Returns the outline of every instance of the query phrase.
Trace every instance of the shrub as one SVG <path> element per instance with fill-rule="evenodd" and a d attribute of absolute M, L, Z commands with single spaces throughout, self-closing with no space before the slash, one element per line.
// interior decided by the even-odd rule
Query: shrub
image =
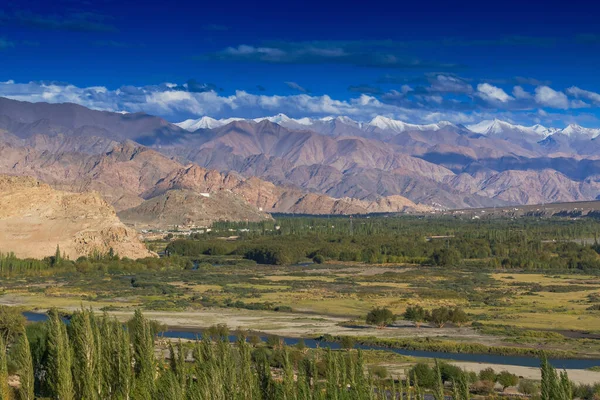
<path fill-rule="evenodd" d="M 227 325 L 225 324 L 218 324 L 212 326 L 205 330 L 205 334 L 209 337 L 214 340 L 228 340 L 229 333 L 229 329 Z"/>
<path fill-rule="evenodd" d="M 418 363 L 409 371 L 409 375 L 412 381 L 414 382 L 416 378 L 420 386 L 427 388 L 434 388 L 436 381 L 436 376 L 435 372 L 428 364 L 422 363 Z"/>
<path fill-rule="evenodd" d="M 428 318 L 428 314 L 419 304 L 414 306 L 408 306 L 403 316 L 404 319 L 410 321 L 414 322 L 417 328 L 419 328 L 422 322 Z"/>
<path fill-rule="evenodd" d="M 502 384 L 503 389 L 506 389 L 507 387 L 514 386 L 518 385 L 519 381 L 519 380 L 518 376 L 507 371 L 503 371 L 498 374 L 497 379 L 498 383 Z"/>
<path fill-rule="evenodd" d="M 456 325 L 460 327 L 469 321 L 469 317 L 467 315 L 461 308 L 456 307 L 452 309 L 451 309 L 449 313 L 449 321 Z"/>
<path fill-rule="evenodd" d="M 521 380 L 518 385 L 518 388 L 519 392 L 530 396 L 536 396 L 539 392 L 539 387 L 537 383 L 533 381 L 529 380 Z"/>
<path fill-rule="evenodd" d="M 483 395 L 486 396 L 491 394 L 494 390 L 494 382 L 489 381 L 485 380 L 480 380 L 482 381 L 476 382 L 473 386 L 473 391 L 477 394 Z"/>
<path fill-rule="evenodd" d="M 439 363 L 442 380 L 445 382 L 458 382 L 461 377 L 462 377 L 463 373 L 462 369 L 454 365 L 446 363 Z"/>
<path fill-rule="evenodd" d="M 385 379 L 389 374 L 387 368 L 384 366 L 379 366 L 375 365 L 377 366 L 372 366 L 370 369 L 370 373 L 375 376 L 381 379 Z"/>
<path fill-rule="evenodd" d="M 366 319 L 366 323 L 370 325 L 375 325 L 382 328 L 394 322 L 396 319 L 395 315 L 387 308 L 381 308 L 377 307 L 370 311 L 367 315 Z"/>
<path fill-rule="evenodd" d="M 480 380 L 495 383 L 497 380 L 497 376 L 493 368 L 487 368 L 480 371 L 479 376 Z"/>
<path fill-rule="evenodd" d="M 444 326 L 450 319 L 450 314 L 451 316 L 450 310 L 446 307 L 441 307 L 431 311 L 429 318 L 430 321 L 440 328 L 444 327 Z"/>
<path fill-rule="evenodd" d="M 451 248 L 447 249 L 442 249 L 434 251 L 432 257 L 432 264 L 444 267 L 458 266 L 461 264 L 462 258 L 459 252 L 454 249 Z"/>
<path fill-rule="evenodd" d="M 341 347 L 344 349 L 351 349 L 355 346 L 356 342 L 356 339 L 350 336 L 343 336 L 340 341 Z"/>

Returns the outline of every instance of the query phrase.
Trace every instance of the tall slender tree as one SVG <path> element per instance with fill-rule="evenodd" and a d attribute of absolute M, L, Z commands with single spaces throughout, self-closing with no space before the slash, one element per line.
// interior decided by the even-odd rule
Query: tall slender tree
<path fill-rule="evenodd" d="M 133 319 L 131 326 L 132 331 L 131 336 L 133 348 L 134 368 L 135 377 L 133 387 L 136 399 L 144 400 L 153 398 L 155 386 L 156 366 L 156 362 L 154 354 L 154 338 L 150 323 L 142 314 L 140 310 L 136 310 Z"/>
<path fill-rule="evenodd" d="M 18 367 L 18 375 L 20 379 L 20 386 L 18 390 L 18 396 L 20 400 L 34 400 L 34 370 L 33 363 L 29 341 L 24 328 L 22 332 L 19 336 L 15 345 L 16 351 L 15 357 Z"/>
<path fill-rule="evenodd" d="M 437 360 L 436 358 L 435 363 L 434 371 L 435 373 L 435 385 L 433 391 L 433 395 L 435 400 L 444 400 L 444 385 L 441 372 L 441 369 Z"/>
<path fill-rule="evenodd" d="M 59 400 L 74 400 L 74 392 L 71 369 L 72 365 L 72 352 L 67 334 L 66 327 L 56 309 L 51 309 L 49 313 L 49 318 L 47 322 L 47 329 L 48 333 L 47 340 L 47 370 L 46 383 L 50 397 Z"/>
<path fill-rule="evenodd" d="M 0 400 L 12 400 L 12 390 L 8 383 L 8 376 L 7 359 L 6 346 L 5 341 L 2 335 L 0 335 Z"/>
<path fill-rule="evenodd" d="M 72 315 L 70 326 L 71 340 L 71 344 L 73 351 L 73 376 L 75 395 L 77 399 L 88 400 L 94 400 L 98 398 L 98 389 L 97 384 L 98 380 L 99 364 L 97 349 L 95 330 L 94 316 L 90 310 L 82 310 Z"/>

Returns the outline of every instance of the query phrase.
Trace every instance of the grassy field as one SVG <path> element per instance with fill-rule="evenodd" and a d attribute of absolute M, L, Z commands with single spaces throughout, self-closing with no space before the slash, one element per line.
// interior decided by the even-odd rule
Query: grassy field
<path fill-rule="evenodd" d="M 411 265 L 369 265 L 357 263 L 328 263 L 297 266 L 228 266 L 204 267 L 200 270 L 138 272 L 133 275 L 122 275 L 99 272 L 75 273 L 54 276 L 52 280 L 41 278 L 7 279 L 2 282 L 0 303 L 22 305 L 31 308 L 46 309 L 52 307 L 74 309 L 82 306 L 127 314 L 139 306 L 171 325 L 208 326 L 222 321 L 233 328 L 249 329 L 291 336 L 315 336 L 323 334 L 364 336 L 369 335 L 388 338 L 426 336 L 439 337 L 459 341 L 474 341 L 491 345 L 525 346 L 600 354 L 600 340 L 525 333 L 531 331 L 555 331 L 600 332 L 600 311 L 588 310 L 590 306 L 600 303 L 600 277 L 584 275 L 550 275 L 531 273 L 497 273 L 474 271 L 467 268 L 449 271 L 439 267 L 422 267 Z M 374 307 L 386 307 L 401 316 L 407 306 L 416 304 L 429 309 L 441 306 L 462 306 L 469 315 L 474 327 L 415 328 L 406 320 L 384 330 L 364 327 L 364 316 Z M 509 333 L 497 326 L 508 326 L 521 329 Z"/>

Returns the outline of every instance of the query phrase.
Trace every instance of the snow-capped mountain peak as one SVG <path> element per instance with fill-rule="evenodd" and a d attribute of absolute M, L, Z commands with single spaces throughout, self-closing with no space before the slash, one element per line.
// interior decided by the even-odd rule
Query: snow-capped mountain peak
<path fill-rule="evenodd" d="M 349 117 L 345 116 L 339 116 L 335 118 L 335 121 L 338 122 L 351 125 L 357 125 L 358 123 L 358 122 Z"/>
<path fill-rule="evenodd" d="M 504 121 L 497 119 L 491 120 L 485 120 L 478 123 L 477 124 L 467 125 L 467 128 L 473 132 L 482 134 L 487 135 L 495 135 L 503 133 L 506 129 L 516 129 L 521 128 L 517 125 L 513 125 Z"/>
<path fill-rule="evenodd" d="M 569 137 L 581 137 L 594 138 L 600 135 L 600 129 L 585 128 L 577 124 L 571 124 L 559 132 Z"/>
<path fill-rule="evenodd" d="M 473 132 L 488 136 L 496 136 L 502 138 L 504 135 L 517 133 L 525 136 L 529 136 L 539 138 L 544 138 L 556 132 L 558 130 L 553 128 L 548 128 L 539 124 L 528 127 L 526 126 L 514 124 L 497 119 L 493 120 L 485 120 L 473 125 L 467 125 L 467 128 Z"/>
<path fill-rule="evenodd" d="M 421 125 L 408 123 L 380 115 L 373 118 L 368 122 L 359 122 L 347 116 L 330 116 L 318 118 L 307 117 L 295 119 L 281 113 L 276 115 L 252 119 L 235 118 L 217 119 L 207 116 L 197 119 L 189 119 L 175 124 L 191 132 L 201 129 L 213 129 L 221 127 L 235 121 L 244 120 L 256 123 L 267 120 L 290 129 L 313 129 L 318 132 L 341 132 L 355 132 L 359 129 L 367 134 L 375 129 L 395 134 L 411 131 L 437 131 L 450 127 L 456 127 L 456 125 L 448 121 L 441 121 L 437 123 Z M 501 139 L 510 140 L 521 138 L 531 142 L 537 142 L 555 134 L 561 134 L 573 140 L 585 140 L 600 137 L 600 128 L 586 128 L 576 124 L 571 124 L 563 129 L 549 127 L 539 124 L 528 126 L 519 125 L 498 119 L 492 119 L 465 126 L 472 132 Z"/>
<path fill-rule="evenodd" d="M 254 119 L 255 122 L 261 122 L 265 120 L 278 124 L 295 121 L 283 113 L 279 113 L 279 114 L 272 116 L 257 118 Z"/>
<path fill-rule="evenodd" d="M 226 125 L 232 122 L 237 121 L 243 120 L 243 118 L 235 118 L 219 119 L 219 120 L 206 116 L 198 119 L 190 119 L 174 124 L 180 127 L 191 132 L 195 131 L 199 129 L 213 129 L 221 127 Z"/>
<path fill-rule="evenodd" d="M 175 124 L 178 126 L 186 130 L 191 131 L 195 131 L 199 129 L 212 129 L 218 127 L 222 125 L 220 121 L 210 117 L 206 116 L 199 119 L 189 119 L 182 122 Z"/>
<path fill-rule="evenodd" d="M 375 116 L 368 124 L 368 125 L 384 130 L 389 130 L 394 131 L 398 133 L 409 131 L 437 131 L 443 128 L 455 125 L 447 121 L 442 121 L 436 124 L 430 124 L 422 125 L 406 123 L 402 121 L 396 120 L 382 116 Z"/>

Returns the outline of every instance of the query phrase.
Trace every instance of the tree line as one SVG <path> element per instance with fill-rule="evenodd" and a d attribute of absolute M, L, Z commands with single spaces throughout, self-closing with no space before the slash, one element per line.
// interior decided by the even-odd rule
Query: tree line
<path fill-rule="evenodd" d="M 0 322 L 0 400 L 47 398 L 61 400 L 88 399 L 133 399 L 198 400 L 202 399 L 243 400 L 249 399 L 290 400 L 330 399 L 349 400 L 403 398 L 410 400 L 423 400 L 426 392 L 431 393 L 436 400 L 443 400 L 449 392 L 455 400 L 470 400 L 472 388 L 469 374 L 459 369 L 447 374 L 448 367 L 436 363 L 432 373 L 418 366 L 407 372 L 405 380 L 381 379 L 366 369 L 363 353 L 359 350 L 333 351 L 329 349 L 308 351 L 303 347 L 290 348 L 275 340 L 262 347 L 240 334 L 235 344 L 228 341 L 228 329 L 216 327 L 204 338 L 191 343 L 156 343 L 157 325 L 136 311 L 131 321 L 125 326 L 109 315 L 96 316 L 91 310 L 83 309 L 71 315 L 68 324 L 55 308 L 46 322 L 24 326 L 22 318 L 8 310 Z M 542 358 L 541 400 L 571 400 L 573 390 L 566 373 L 558 373 Z M 502 381 L 510 382 L 508 375 Z M 9 383 L 9 376 L 16 379 Z"/>
<path fill-rule="evenodd" d="M 198 258 L 209 256 L 238 256 L 262 264 L 283 265 L 294 264 L 308 259 L 318 263 L 326 261 L 377 263 L 405 263 L 455 268 L 468 264 L 493 269 L 585 271 L 589 273 L 600 272 L 600 245 L 571 242 L 556 242 L 518 236 L 502 242 L 495 239 L 481 238 L 473 238 L 465 234 L 458 234 L 453 237 L 441 239 L 422 236 L 403 236 L 395 234 L 383 235 L 361 235 L 345 236 L 336 234 L 316 236 L 312 235 L 244 236 L 234 241 L 227 241 L 209 236 L 202 237 L 198 239 L 180 239 L 170 242 L 166 248 L 167 254 Z"/>
<path fill-rule="evenodd" d="M 457 326 L 461 326 L 469 321 L 468 315 L 459 307 L 452 308 L 443 306 L 428 311 L 419 305 L 408 306 L 402 316 L 405 320 L 413 322 L 418 329 L 423 322 L 429 322 L 442 329 L 448 323 L 452 323 Z M 391 310 L 381 307 L 376 307 L 367 314 L 365 322 L 370 325 L 374 325 L 383 328 L 391 324 L 396 321 L 398 316 L 393 314 Z"/>
<path fill-rule="evenodd" d="M 66 325 L 56 309 L 49 311 L 49 321 L 26 332 L 24 326 L 10 328 L 10 345 L 0 338 L 0 399 L 32 399 L 41 397 L 62 400 L 87 399 L 164 399 L 168 400 L 201 399 L 243 400 L 250 399 L 383 399 L 389 394 L 405 393 L 408 399 L 423 400 L 423 393 L 416 382 L 402 387 L 396 382 L 375 382 L 374 377 L 366 373 L 362 351 L 333 352 L 329 349 L 308 354 L 298 350 L 293 357 L 290 348 L 275 340 L 271 349 L 255 348 L 242 334 L 235 344 L 227 340 L 227 329 L 216 328 L 204 339 L 189 345 L 170 342 L 163 347 L 156 345 L 153 324 L 138 311 L 126 326 L 105 314 L 98 318 L 89 309 L 75 312 Z M 8 384 L 8 361 L 9 357 L 18 381 L 16 388 Z"/>

